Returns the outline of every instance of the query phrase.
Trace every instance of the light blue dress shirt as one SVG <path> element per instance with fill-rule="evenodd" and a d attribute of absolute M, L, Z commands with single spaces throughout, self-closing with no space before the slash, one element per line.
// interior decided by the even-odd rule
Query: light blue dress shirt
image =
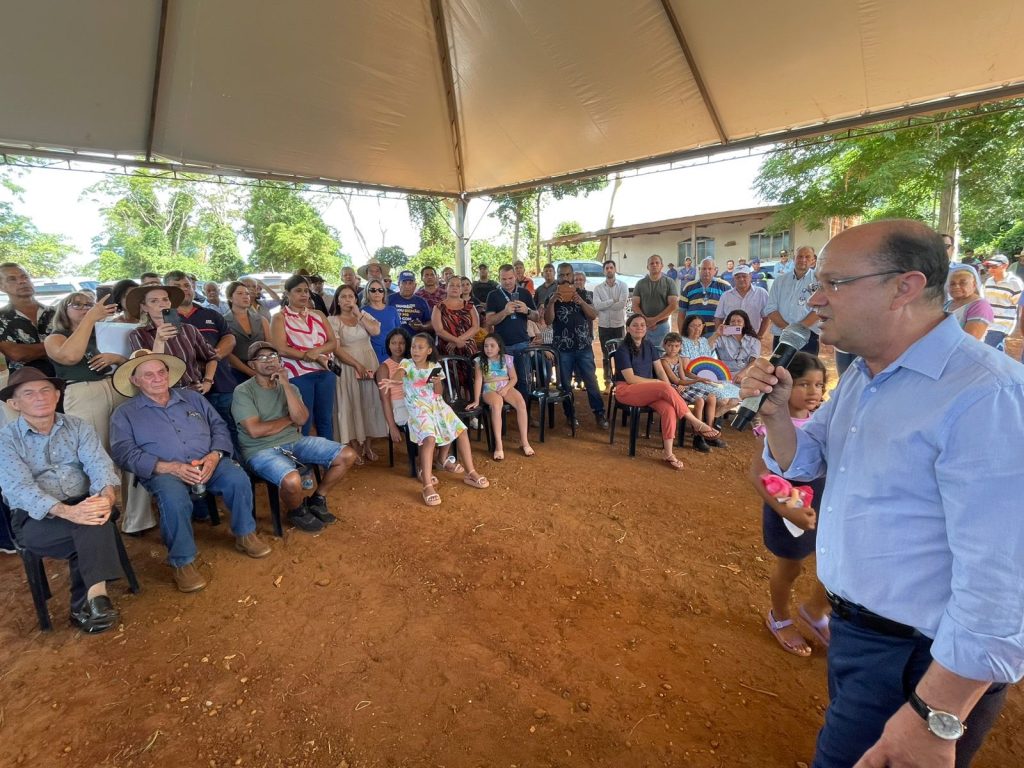
<path fill-rule="evenodd" d="M 797 434 L 797 451 L 786 478 L 799 480 L 829 475 L 819 509 L 817 560 L 819 578 L 827 589 L 882 616 L 913 627 L 933 639 L 932 658 L 958 675 L 979 681 L 1014 682 L 1024 676 L 1024 508 L 1020 496 L 1020 461 L 1024 453 L 1024 366 L 963 333 L 954 317 L 948 317 L 874 378 L 859 357 L 844 375 L 832 396 Z M 765 461 L 771 471 L 780 472 L 765 445 Z"/>
<path fill-rule="evenodd" d="M 805 318 L 812 309 L 805 304 L 812 294 L 811 286 L 816 280 L 814 269 L 808 269 L 801 278 L 797 278 L 793 272 L 786 273 L 775 278 L 772 282 L 767 303 L 763 314 L 768 315 L 777 310 L 781 313 L 787 324 L 799 322 Z M 773 323 L 772 331 L 775 336 L 780 335 L 785 326 L 779 327 Z M 817 334 L 819 326 L 815 325 L 812 329 Z"/>

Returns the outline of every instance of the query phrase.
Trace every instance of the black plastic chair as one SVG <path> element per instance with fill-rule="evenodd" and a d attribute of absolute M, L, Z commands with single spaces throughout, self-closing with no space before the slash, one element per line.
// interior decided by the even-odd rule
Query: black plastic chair
<path fill-rule="evenodd" d="M 486 433 L 488 444 L 488 450 L 493 454 L 496 442 L 491 421 L 491 408 L 484 400 L 481 393 L 481 404 L 483 411 L 480 421 L 480 427 L 484 429 Z M 515 411 L 514 407 L 508 403 L 503 401 L 502 409 L 501 430 L 501 434 L 503 439 L 507 433 L 506 414 Z M 479 366 L 479 362 L 483 354 L 479 353 L 471 359 L 475 370 Z"/>
<path fill-rule="evenodd" d="M 572 436 L 576 437 L 576 417 L 574 396 L 571 388 L 566 391 L 560 387 L 559 354 L 550 346 L 543 345 L 528 348 L 520 353 L 526 357 L 528 383 L 527 411 L 528 419 L 534 400 L 539 404 L 539 440 L 542 444 L 545 440 L 545 425 L 554 427 L 555 403 L 567 402 L 569 410 L 569 424 Z"/>
<path fill-rule="evenodd" d="M 445 378 L 443 382 L 442 395 L 444 399 L 468 429 L 472 420 L 477 419 L 477 439 L 480 440 L 481 430 L 488 435 L 488 445 L 491 441 L 489 422 L 484 417 L 483 406 L 479 404 L 474 408 L 468 408 L 472 401 L 472 384 L 474 377 L 474 365 L 472 359 L 462 356 L 446 356 L 439 359 L 437 364 L 442 368 Z"/>
<path fill-rule="evenodd" d="M 47 632 L 52 630 L 52 624 L 47 606 L 47 602 L 52 596 L 43 561 L 43 557 L 25 548 L 14 531 L 11 519 L 12 513 L 5 500 L 0 497 L 0 524 L 14 543 L 15 548 L 22 561 L 41 631 Z M 120 562 L 132 594 L 139 593 L 140 587 L 124 546 L 120 533 L 115 525 L 115 539 Z M 115 522 L 120 516 L 119 509 L 115 506 L 110 517 Z"/>
<path fill-rule="evenodd" d="M 404 437 L 409 465 L 409 477 L 416 477 L 416 464 L 418 453 L 418 446 L 412 442 L 409 431 L 407 426 L 403 425 L 398 428 Z M 395 467 L 395 453 L 393 440 L 392 442 L 389 435 L 387 439 L 388 449 L 389 467 Z"/>
<path fill-rule="evenodd" d="M 283 537 L 283 531 L 279 493 L 279 487 L 276 485 L 256 474 L 247 468 L 246 471 L 249 478 L 253 493 L 255 506 L 255 502 L 256 488 L 257 484 L 265 484 L 267 491 L 267 496 L 274 533 L 279 538 Z"/>

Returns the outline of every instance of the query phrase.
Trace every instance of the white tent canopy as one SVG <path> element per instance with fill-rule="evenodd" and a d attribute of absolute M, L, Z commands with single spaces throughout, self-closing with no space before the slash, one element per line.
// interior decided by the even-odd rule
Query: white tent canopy
<path fill-rule="evenodd" d="M 5 0 L 0 35 L 0 151 L 12 154 L 96 154 L 196 170 L 411 190 L 447 195 L 479 194 L 861 124 L 916 111 L 934 110 L 1024 94 L 1024 60 L 1019 51 L 1024 25 L 1024 4 L 1016 0 L 834 0 L 818 3 L 789 0 L 292 0 Z"/>

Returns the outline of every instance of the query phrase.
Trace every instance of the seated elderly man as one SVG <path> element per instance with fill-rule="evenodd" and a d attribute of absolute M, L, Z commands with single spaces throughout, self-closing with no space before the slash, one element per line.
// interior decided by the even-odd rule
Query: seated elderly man
<path fill-rule="evenodd" d="M 117 464 L 136 475 L 158 502 L 162 537 L 168 549 L 168 561 L 174 569 L 174 579 L 181 592 L 195 592 L 206 587 L 206 581 L 193 564 L 197 553 L 191 523 L 193 503 L 190 489 L 197 497 L 207 490 L 223 497 L 230 511 L 232 531 L 236 538 L 236 549 L 258 559 L 270 554 L 270 547 L 256 536 L 251 485 L 243 469 L 231 459 L 232 443 L 227 426 L 207 399 L 193 389 L 173 388 L 184 372 L 184 362 L 173 356 L 138 349 L 114 375 L 114 387 L 130 400 L 118 407 L 111 420 L 111 450 Z"/>
<path fill-rule="evenodd" d="M 0 466 L 3 472 L 3 493 L 13 513 L 11 522 L 17 538 L 26 549 L 42 556 L 69 560 L 71 596 L 71 623 L 87 633 L 100 633 L 116 625 L 120 617 L 106 593 L 106 581 L 124 577 L 117 546 L 117 532 L 110 517 L 120 477 L 93 428 L 79 417 L 55 413 L 65 382 L 28 365 L 11 375 L 8 385 L 0 391 L 0 401 L 6 401 L 19 416 L 0 430 Z"/>
<path fill-rule="evenodd" d="M 301 530 L 312 533 L 337 520 L 328 510 L 325 495 L 344 475 L 357 458 L 355 451 L 349 447 L 325 438 L 302 435 L 301 428 L 308 420 L 308 411 L 297 388 L 288 382 L 278 353 L 272 344 L 258 340 L 248 347 L 249 363 L 256 375 L 236 388 L 232 405 L 232 413 L 238 427 L 239 443 L 245 460 L 254 473 L 278 487 L 282 503 L 288 511 L 288 520 Z M 304 499 L 302 481 L 297 462 L 319 465 L 328 467 L 317 491 Z"/>

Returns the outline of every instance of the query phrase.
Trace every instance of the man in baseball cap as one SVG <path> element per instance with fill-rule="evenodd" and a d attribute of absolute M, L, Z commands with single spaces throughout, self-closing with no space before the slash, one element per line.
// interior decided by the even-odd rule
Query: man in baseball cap
<path fill-rule="evenodd" d="M 0 396 L 19 416 L 0 430 L 0 464 L 4 471 L 3 492 L 12 511 L 11 521 L 16 541 L 27 550 L 41 556 L 69 560 L 72 624 L 87 633 L 101 633 L 118 624 L 120 616 L 106 593 L 106 581 L 124 577 L 117 544 L 117 533 L 111 516 L 121 478 L 92 426 L 80 418 L 55 412 L 65 382 L 28 365 L 14 372 Z"/>
<path fill-rule="evenodd" d="M 416 292 L 416 277 L 414 272 L 405 269 L 399 275 L 399 291 L 388 296 L 387 304 L 396 308 L 402 326 L 412 334 L 423 332 L 432 332 L 430 303 Z"/>
<path fill-rule="evenodd" d="M 1019 306 L 1024 284 L 1019 278 L 1008 271 L 1009 259 L 1004 254 L 995 254 L 983 260 L 988 276 L 984 284 L 985 296 L 993 310 L 993 322 L 989 327 L 984 339 L 985 343 L 1003 351 L 1006 337 L 1013 332 L 1017 325 L 1020 310 Z"/>

